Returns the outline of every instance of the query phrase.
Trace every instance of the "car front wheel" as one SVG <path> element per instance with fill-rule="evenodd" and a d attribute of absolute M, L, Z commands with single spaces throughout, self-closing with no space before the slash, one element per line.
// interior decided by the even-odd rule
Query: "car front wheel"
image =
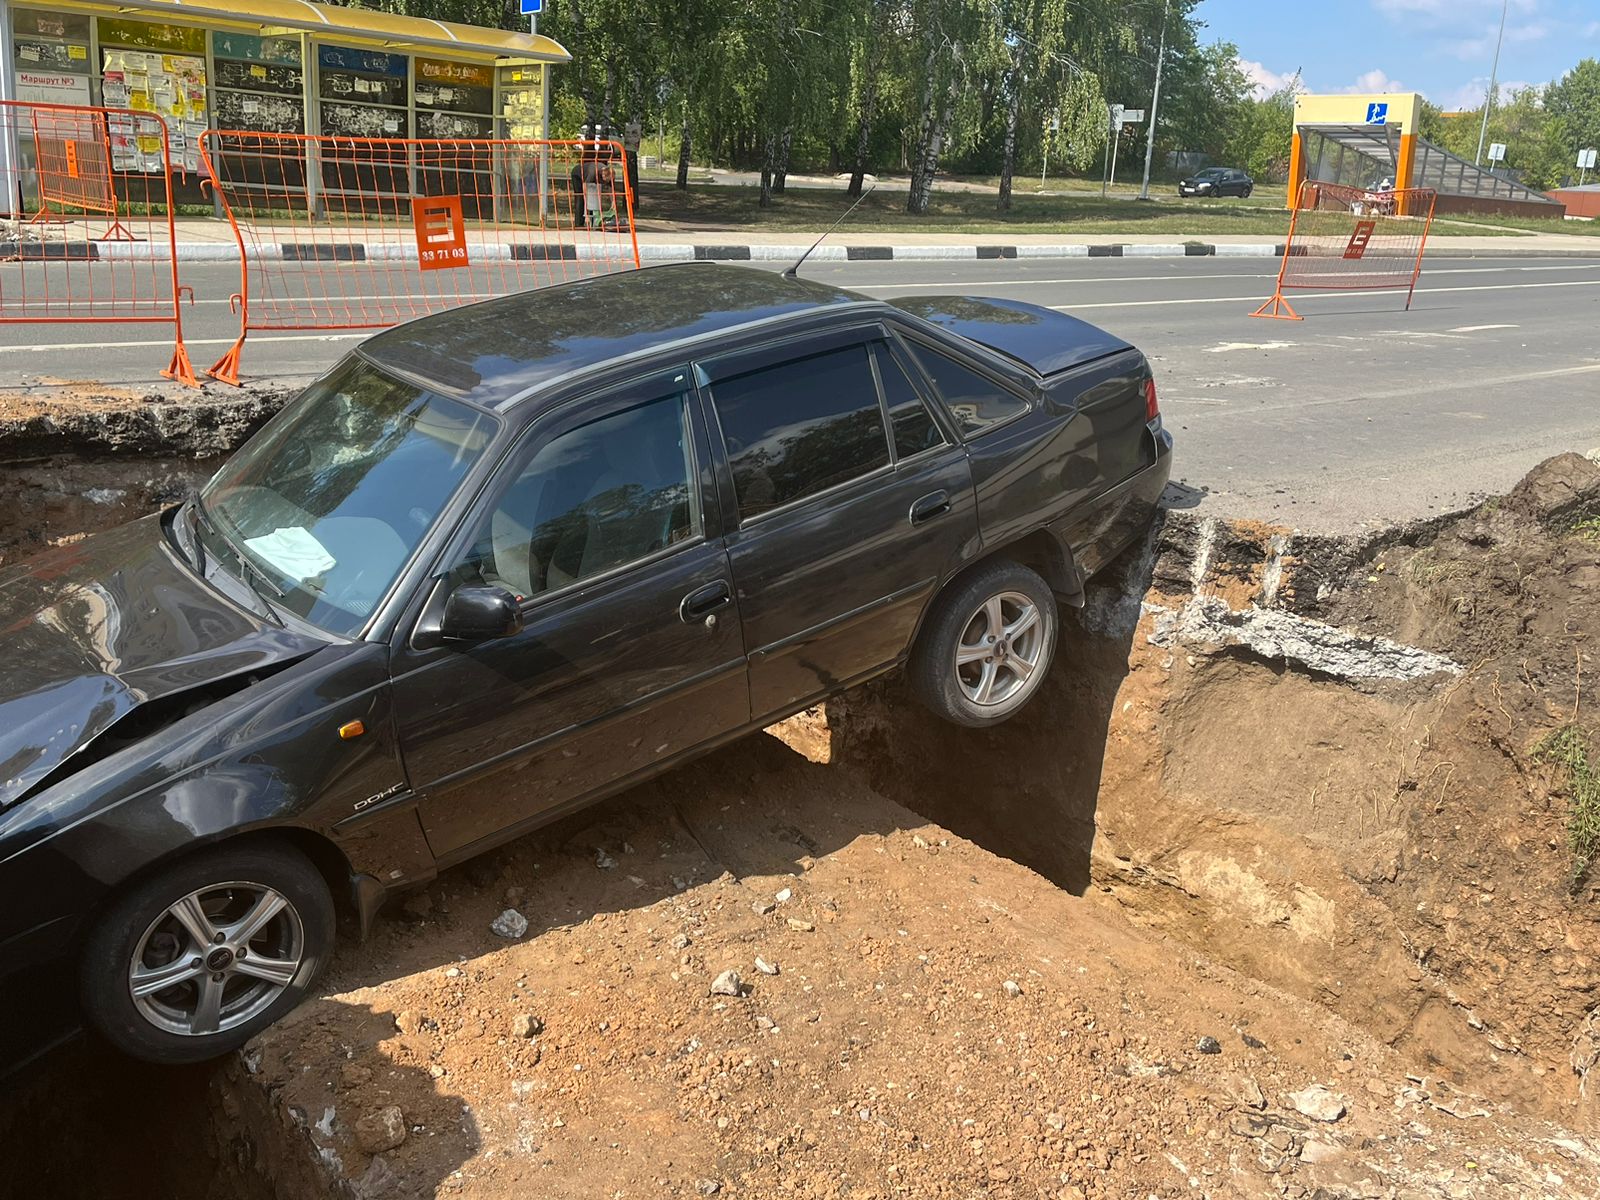
<path fill-rule="evenodd" d="M 87 1021 L 119 1050 L 145 1061 L 169 1064 L 197 1062 L 234 1050 L 293 1008 L 308 991 L 333 950 L 336 920 L 328 888 L 319 871 L 301 854 L 287 845 L 263 841 L 203 852 L 137 884 L 111 903 L 87 938 L 80 966 L 79 991 Z"/>
<path fill-rule="evenodd" d="M 1057 604 L 1049 585 L 1035 572 L 1014 562 L 996 560 L 958 581 L 938 599 L 912 654 L 909 671 L 913 687 L 924 704 L 947 721 L 971 727 L 996 725 L 1016 713 L 1037 691 L 1054 655 L 1059 619 Z"/>

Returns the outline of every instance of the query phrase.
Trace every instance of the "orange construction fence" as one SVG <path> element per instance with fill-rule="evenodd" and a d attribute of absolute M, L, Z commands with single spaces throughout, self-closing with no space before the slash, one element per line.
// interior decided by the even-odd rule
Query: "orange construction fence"
<path fill-rule="evenodd" d="M 200 140 L 202 171 L 209 176 L 239 244 L 242 281 L 233 302 L 240 315 L 240 337 L 208 373 L 219 380 L 238 384 L 241 351 L 251 330 L 331 330 L 377 328 L 491 296 L 639 266 L 632 199 L 619 143 L 466 139 L 365 138 L 209 130 Z"/>
<path fill-rule="evenodd" d="M 1429 189 L 1375 190 L 1311 181 L 1303 183 L 1294 208 L 1274 295 L 1250 315 L 1254 316 L 1301 320 L 1282 293 L 1287 289 L 1407 289 L 1406 309 L 1410 307 L 1433 214 L 1436 193 Z"/>
<path fill-rule="evenodd" d="M 0 107 L 0 323 L 136 323 L 171 324 L 175 349 L 163 375 L 191 385 L 198 384 L 183 341 L 181 303 L 191 292 L 179 283 L 170 158 L 166 125 L 159 115 L 120 109 L 5 101 Z"/>

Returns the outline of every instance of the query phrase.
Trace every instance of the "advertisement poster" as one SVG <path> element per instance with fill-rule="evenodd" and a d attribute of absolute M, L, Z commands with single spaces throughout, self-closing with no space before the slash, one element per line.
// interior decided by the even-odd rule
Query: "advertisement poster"
<path fill-rule="evenodd" d="M 161 116 L 167 128 L 168 145 L 173 168 L 194 173 L 199 167 L 198 135 L 207 125 L 205 58 L 200 57 L 141 50 L 105 48 L 103 54 L 102 98 L 105 105 Z M 119 136 L 113 131 L 112 159 L 115 169 L 160 172 L 163 168 L 159 133 L 144 122 L 136 122 L 137 128 Z"/>

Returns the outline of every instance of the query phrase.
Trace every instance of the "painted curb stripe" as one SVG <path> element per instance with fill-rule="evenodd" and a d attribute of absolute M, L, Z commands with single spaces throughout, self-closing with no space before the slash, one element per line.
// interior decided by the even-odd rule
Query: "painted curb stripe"
<path fill-rule="evenodd" d="M 813 250 L 809 260 L 834 262 L 1047 259 L 1086 257 L 1172 258 L 1201 257 L 1282 258 L 1285 249 L 1282 243 L 1215 244 L 1187 242 L 1159 244 L 981 244 L 918 246 L 822 245 Z M 172 256 L 166 242 L 55 243 L 0 241 L 0 262 L 33 261 L 170 261 Z M 808 245 L 649 243 L 639 245 L 640 261 L 795 261 L 808 249 Z M 417 261 L 414 245 L 281 242 L 263 254 L 287 262 Z M 584 243 L 517 243 L 472 244 L 470 251 L 473 261 L 588 261 L 614 257 L 617 247 Z M 1522 249 L 1512 246 L 1465 250 L 1437 244 L 1428 246 L 1428 256 L 1474 258 L 1600 258 L 1600 249 Z M 180 262 L 238 263 L 238 247 L 227 242 L 178 243 L 176 256 Z"/>

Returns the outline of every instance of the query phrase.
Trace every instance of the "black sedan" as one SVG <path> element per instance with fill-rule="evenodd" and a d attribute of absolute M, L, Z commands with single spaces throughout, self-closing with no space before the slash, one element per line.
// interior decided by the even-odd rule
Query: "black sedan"
<path fill-rule="evenodd" d="M 1253 190 L 1253 179 L 1245 172 L 1235 168 L 1212 167 L 1202 170 L 1193 176 L 1182 179 L 1178 186 L 1178 196 L 1183 197 L 1216 197 L 1232 195 L 1242 197 L 1249 197 Z"/>
<path fill-rule="evenodd" d="M 697 263 L 605 277 L 469 306 L 376 335 L 288 405 L 187 502 L 0 572 L 0 956 L 6 1057 L 14 1062 L 86 1022 L 122 1051 L 156 1062 L 194 1061 L 235 1048 L 302 999 L 333 952 L 338 914 L 364 933 L 384 899 L 460 861 L 901 664 L 927 707 L 957 725 L 987 726 L 1010 717 L 1036 693 L 1056 646 L 1060 601 L 1081 605 L 1085 580 L 1148 527 L 1170 468 L 1170 446 L 1146 358 L 1119 339 L 1068 316 L 1014 301 L 946 297 L 889 305 L 819 284 L 751 269 Z"/>

